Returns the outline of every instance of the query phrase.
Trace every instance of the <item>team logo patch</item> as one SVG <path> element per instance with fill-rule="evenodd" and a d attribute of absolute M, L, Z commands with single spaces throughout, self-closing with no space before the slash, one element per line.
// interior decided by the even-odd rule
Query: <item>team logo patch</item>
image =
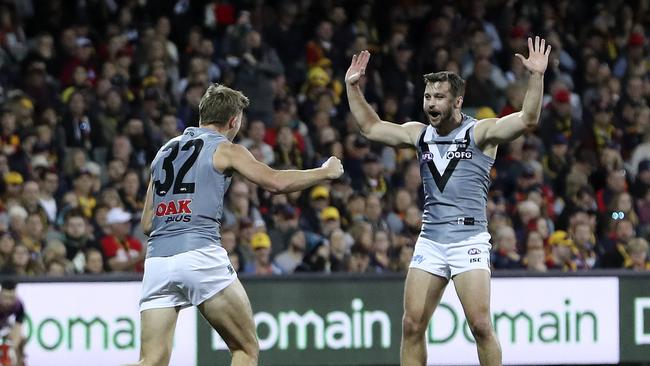
<path fill-rule="evenodd" d="M 468 254 L 471 255 L 477 255 L 481 253 L 481 250 L 476 248 L 471 248 L 468 250 Z"/>
<path fill-rule="evenodd" d="M 430 152 L 423 152 L 421 157 L 421 161 L 424 162 L 434 161 L 433 160 L 433 154 Z"/>

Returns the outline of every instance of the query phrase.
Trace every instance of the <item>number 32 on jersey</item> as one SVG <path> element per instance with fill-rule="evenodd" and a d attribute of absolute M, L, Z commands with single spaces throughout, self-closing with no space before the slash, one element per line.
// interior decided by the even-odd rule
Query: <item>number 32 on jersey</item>
<path fill-rule="evenodd" d="M 171 199 L 165 202 L 161 202 L 156 206 L 155 215 L 159 217 L 166 217 L 165 223 L 173 222 L 187 222 L 191 221 L 191 215 L 192 211 L 190 205 L 193 199 L 176 199 L 172 196 L 180 194 L 191 194 L 195 192 L 195 182 L 184 182 L 185 176 L 195 163 L 204 144 L 202 139 L 188 140 L 181 148 L 179 140 L 172 143 L 163 151 L 171 150 L 167 157 L 163 160 L 162 167 L 165 173 L 165 177 L 164 181 L 158 180 L 154 181 L 155 193 L 160 197 L 166 197 L 172 188 Z M 184 162 L 176 175 L 174 169 L 173 162 L 178 157 L 179 150 L 184 151 L 194 148 L 191 154 Z"/>

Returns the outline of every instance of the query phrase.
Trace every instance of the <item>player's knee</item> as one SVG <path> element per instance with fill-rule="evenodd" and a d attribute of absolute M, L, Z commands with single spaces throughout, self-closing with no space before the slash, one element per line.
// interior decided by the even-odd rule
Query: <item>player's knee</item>
<path fill-rule="evenodd" d="M 426 330 L 428 323 L 420 319 L 414 317 L 407 314 L 404 314 L 402 322 L 402 329 L 404 337 L 419 337 L 423 336 Z"/>
<path fill-rule="evenodd" d="M 143 350 L 141 358 L 138 365 L 143 366 L 152 366 L 166 364 L 168 363 L 171 355 L 171 348 L 163 345 L 155 349 L 155 351 L 150 350 L 147 353 L 147 350 Z"/>
<path fill-rule="evenodd" d="M 480 319 L 471 321 L 469 325 L 471 331 L 473 335 L 477 342 L 488 339 L 492 336 L 493 330 L 492 325 L 489 318 L 485 317 Z"/>
<path fill-rule="evenodd" d="M 230 349 L 233 353 L 238 351 L 246 355 L 247 358 L 251 360 L 257 361 L 259 356 L 259 344 L 256 337 L 253 337 L 243 342 L 236 347 L 236 349 Z"/>
<path fill-rule="evenodd" d="M 256 340 L 252 342 L 248 342 L 250 343 L 244 347 L 243 351 L 252 359 L 257 360 L 259 356 L 259 345 L 257 341 L 258 340 Z"/>

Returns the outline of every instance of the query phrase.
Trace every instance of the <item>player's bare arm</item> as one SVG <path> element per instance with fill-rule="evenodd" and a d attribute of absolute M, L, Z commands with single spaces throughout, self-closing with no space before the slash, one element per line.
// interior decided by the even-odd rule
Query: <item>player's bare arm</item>
<path fill-rule="evenodd" d="M 238 172 L 251 181 L 265 189 L 273 193 L 286 193 L 305 189 L 321 181 L 328 179 L 335 179 L 339 177 L 343 174 L 343 168 L 339 158 L 331 157 L 319 168 L 304 170 L 276 170 L 259 161 L 244 147 L 240 145 L 232 143 L 222 143 L 216 150 L 213 157 L 214 168 L 222 172 L 232 169 Z"/>
<path fill-rule="evenodd" d="M 537 126 L 541 110 L 543 93 L 543 78 L 548 62 L 548 58 L 551 50 L 551 46 L 546 44 L 545 40 L 536 36 L 534 42 L 532 38 L 528 38 L 529 57 L 528 58 L 516 53 L 516 57 L 520 59 L 527 70 L 531 72 L 526 93 L 521 111 L 503 117 L 498 119 L 494 118 L 481 120 L 476 126 L 475 131 L 476 142 L 481 149 L 485 150 L 496 147 L 499 144 L 509 142 L 515 139 L 529 129 Z"/>
<path fill-rule="evenodd" d="M 348 99 L 351 111 L 357 124 L 361 131 L 362 135 L 370 140 L 380 142 L 392 146 L 414 146 L 417 142 L 418 137 L 425 125 L 419 122 L 408 122 L 402 125 L 381 120 L 377 114 L 367 102 L 359 86 L 359 82 L 364 75 L 370 57 L 370 53 L 364 50 L 358 55 L 354 55 L 350 66 L 346 73 L 345 80 Z"/>
<path fill-rule="evenodd" d="M 144 207 L 141 216 L 141 226 L 143 231 L 145 235 L 149 236 L 151 232 L 152 228 L 153 212 L 153 191 L 152 184 L 153 180 L 151 178 L 146 193 Z"/>

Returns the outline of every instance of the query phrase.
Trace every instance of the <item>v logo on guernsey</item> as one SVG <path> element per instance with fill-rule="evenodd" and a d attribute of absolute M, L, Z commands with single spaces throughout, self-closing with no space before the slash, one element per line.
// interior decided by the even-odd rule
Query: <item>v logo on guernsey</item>
<path fill-rule="evenodd" d="M 467 150 L 469 146 L 471 125 L 460 131 L 453 141 L 434 141 L 429 142 L 425 141 L 427 138 L 431 141 L 430 131 L 433 127 L 428 127 L 428 129 L 422 136 L 419 143 L 420 150 L 422 151 L 421 162 L 426 163 L 440 192 L 443 192 L 449 179 L 455 170 L 460 160 L 467 159 L 472 159 L 473 153 Z M 443 155 L 439 150 L 437 145 L 450 145 L 447 151 Z M 464 133 L 464 138 L 458 138 Z"/>

